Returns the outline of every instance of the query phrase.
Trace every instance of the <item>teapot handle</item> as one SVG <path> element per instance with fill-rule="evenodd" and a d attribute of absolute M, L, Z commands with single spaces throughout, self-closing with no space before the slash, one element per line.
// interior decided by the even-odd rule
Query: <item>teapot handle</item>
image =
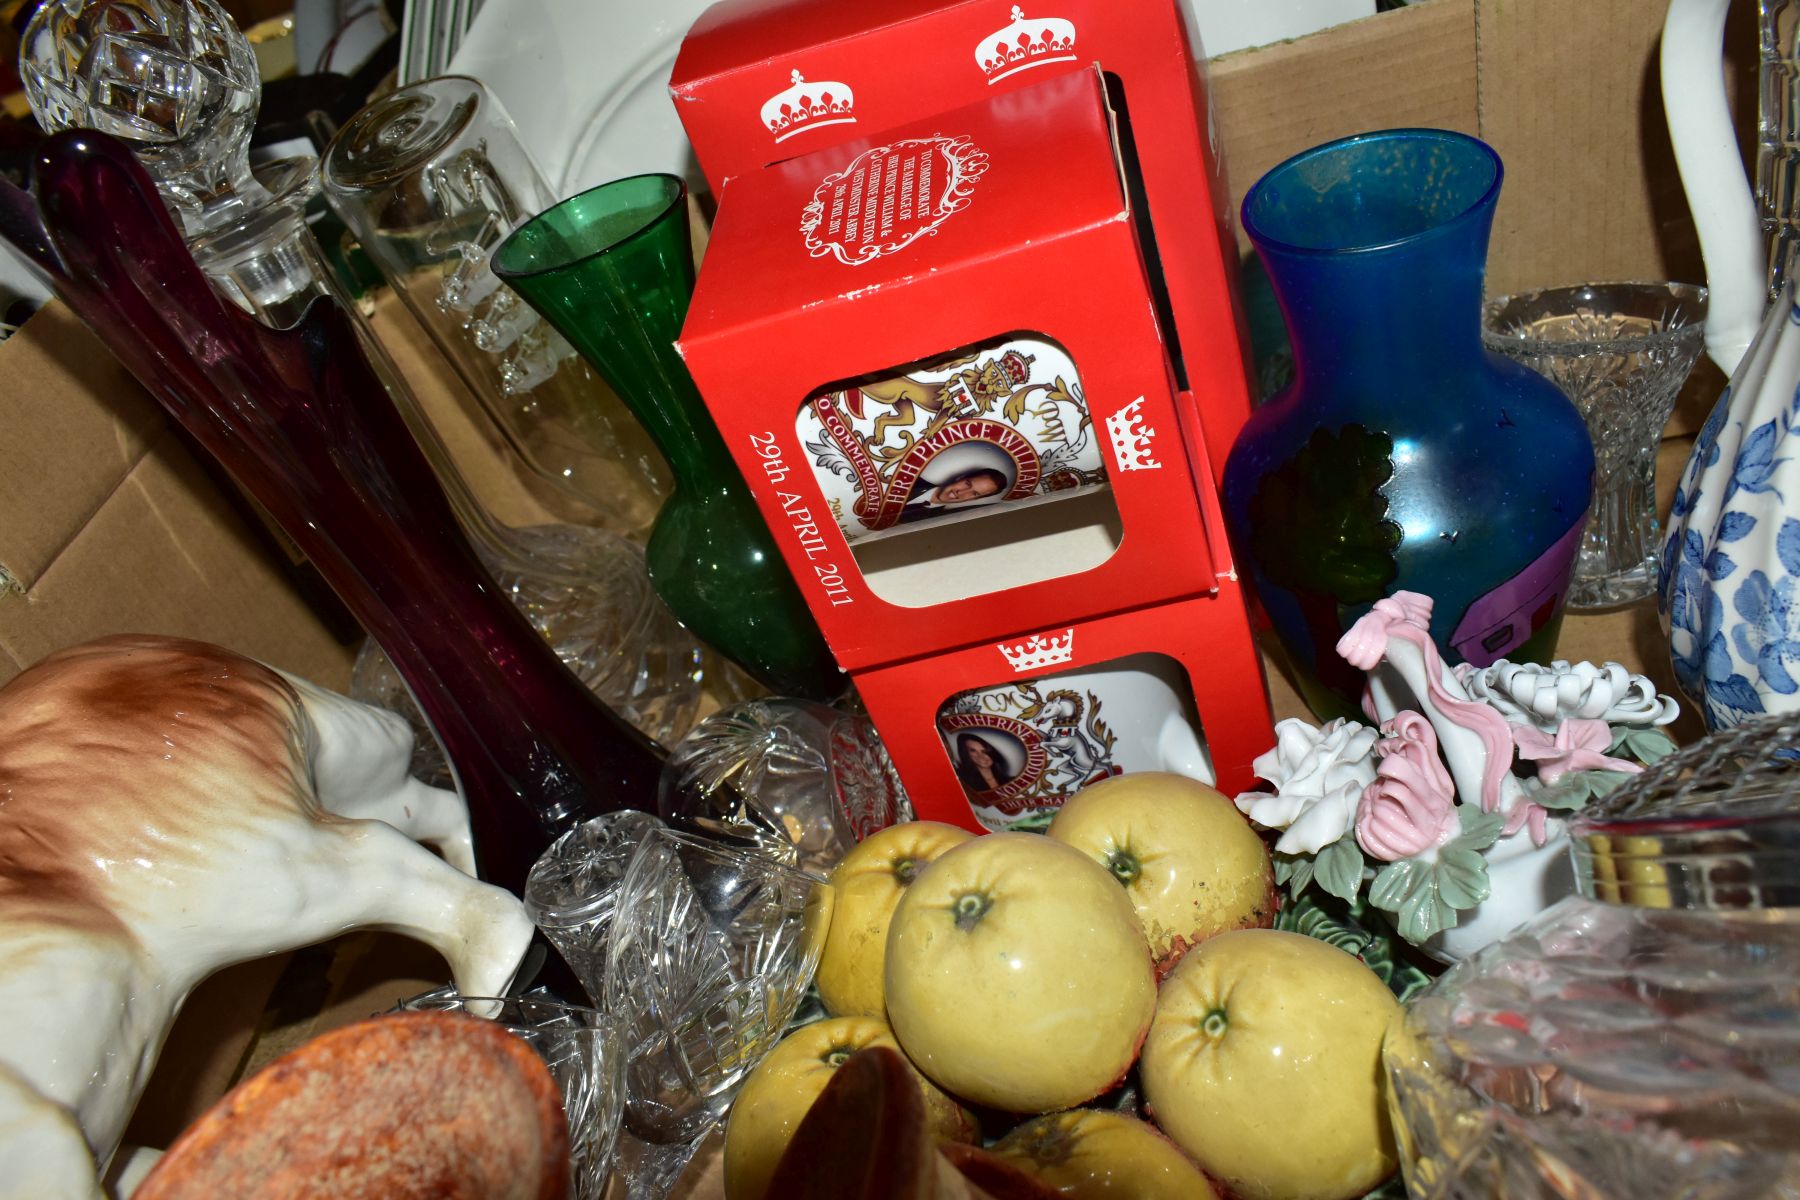
<path fill-rule="evenodd" d="M 1729 377 L 1761 324 L 1768 302 L 1765 242 L 1756 204 L 1738 148 L 1726 99 L 1721 64 L 1726 13 L 1732 0 L 1671 0 L 1663 29 L 1660 63 L 1665 112 L 1682 184 L 1698 231 L 1709 291 L 1705 336 L 1708 355 Z"/>

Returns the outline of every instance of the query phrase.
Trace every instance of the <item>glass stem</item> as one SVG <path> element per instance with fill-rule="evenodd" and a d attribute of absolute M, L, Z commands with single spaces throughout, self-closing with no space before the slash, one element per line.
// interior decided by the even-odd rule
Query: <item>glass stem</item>
<path fill-rule="evenodd" d="M 626 1128 L 620 1130 L 614 1161 L 614 1172 L 625 1185 L 625 1200 L 665 1200 L 671 1193 L 710 1132 L 710 1128 L 685 1143 L 659 1144 L 642 1141 Z"/>
<path fill-rule="evenodd" d="M 1593 505 L 1584 534 L 1577 579 L 1597 581 L 1644 569 L 1655 552 L 1659 524 L 1655 513 L 1655 445 L 1640 452 L 1611 472 L 1597 478 Z"/>

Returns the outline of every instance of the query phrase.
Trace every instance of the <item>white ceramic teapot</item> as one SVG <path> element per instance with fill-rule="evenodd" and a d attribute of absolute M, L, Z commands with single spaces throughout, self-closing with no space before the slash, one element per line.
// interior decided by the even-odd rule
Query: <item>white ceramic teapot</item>
<path fill-rule="evenodd" d="M 1738 152 L 1724 92 L 1720 58 L 1728 0 L 1671 0 L 1662 38 L 1662 86 L 1673 145 L 1701 242 L 1710 294 L 1706 333 L 1707 352 L 1731 378 L 1696 441 L 1676 492 L 1659 568 L 1659 612 L 1670 639 L 1675 675 L 1714 730 L 1765 712 L 1800 710 L 1800 313 L 1788 260 L 1798 201 L 1791 188 L 1769 187 L 1760 216 Z M 1794 141 L 1791 69 L 1795 41 L 1764 4 L 1764 102 L 1783 112 L 1764 112 L 1762 179 L 1777 180 L 1791 167 L 1781 143 Z M 1778 233 L 1773 246 L 1765 250 L 1765 229 Z"/>

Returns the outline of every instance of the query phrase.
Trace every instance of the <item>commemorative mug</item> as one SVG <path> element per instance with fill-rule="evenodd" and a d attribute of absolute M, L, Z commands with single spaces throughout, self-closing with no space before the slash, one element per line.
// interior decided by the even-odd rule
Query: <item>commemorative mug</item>
<path fill-rule="evenodd" d="M 1060 345 L 1034 334 L 1016 334 L 815 394 L 800 408 L 795 427 L 830 509 L 847 539 L 853 542 L 902 531 L 922 521 L 940 522 L 978 515 L 999 505 L 1026 502 L 1101 486 L 1106 480 L 1101 439 L 1092 421 L 1076 366 Z"/>
<path fill-rule="evenodd" d="M 935 724 L 979 824 L 992 831 L 1040 825 L 1080 788 L 1129 771 L 1169 771 L 1211 783 L 1215 777 L 1183 670 L 1175 661 L 1161 654 L 1143 653 L 1072 671 L 959 692 L 940 709 Z"/>

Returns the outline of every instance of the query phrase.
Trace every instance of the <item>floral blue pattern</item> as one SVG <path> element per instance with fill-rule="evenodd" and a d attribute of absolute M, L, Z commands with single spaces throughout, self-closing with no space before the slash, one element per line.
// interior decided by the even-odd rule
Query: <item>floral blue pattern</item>
<path fill-rule="evenodd" d="M 1784 383 L 1776 412 L 1755 397 L 1757 379 L 1737 379 L 1738 395 L 1727 389 L 1704 424 L 1674 496 L 1669 531 L 1659 559 L 1658 594 L 1670 637 L 1672 666 L 1680 686 L 1699 703 L 1710 727 L 1720 729 L 1774 708 L 1800 708 L 1800 517 L 1800 484 L 1791 439 L 1800 429 L 1800 387 Z"/>

